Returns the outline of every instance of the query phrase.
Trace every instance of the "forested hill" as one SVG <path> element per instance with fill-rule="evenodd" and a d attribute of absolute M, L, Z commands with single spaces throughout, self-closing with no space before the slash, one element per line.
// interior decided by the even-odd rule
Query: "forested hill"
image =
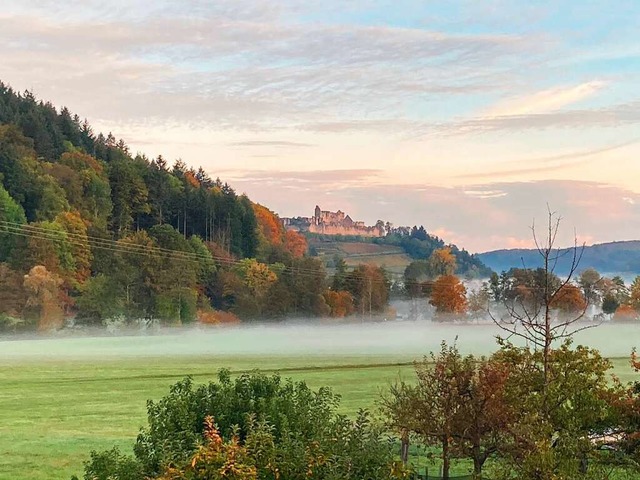
<path fill-rule="evenodd" d="M 19 95 L 0 83 L 0 132 L 2 185 L 23 210 L 27 222 L 54 221 L 61 212 L 77 211 L 93 236 L 109 235 L 119 239 L 134 230 L 147 230 L 155 225 L 169 224 L 186 237 L 197 235 L 203 239 L 215 241 L 232 254 L 243 257 L 254 257 L 258 244 L 255 216 L 248 197 L 237 195 L 229 185 L 211 179 L 202 169 L 192 170 L 179 160 L 171 168 L 163 158 L 149 159 L 142 155 L 132 156 L 124 141 L 115 139 L 112 135 L 94 134 L 89 124 L 63 107 L 59 114 L 50 103 L 38 102 L 29 92 Z"/>
<path fill-rule="evenodd" d="M 29 92 L 19 93 L 0 82 L 0 325 L 25 319 L 41 328 L 45 317 L 58 326 L 64 318 L 75 317 L 91 323 L 114 317 L 194 320 L 197 310 L 250 310 L 252 314 L 263 313 L 246 274 L 253 269 L 266 276 L 266 286 L 272 286 L 277 275 L 263 265 L 277 263 L 281 270 L 294 264 L 318 276 L 322 268 L 301 264 L 307 246 L 301 235 L 287 234 L 274 213 L 238 194 L 227 184 L 209 177 L 202 169 L 191 169 L 179 160 L 171 165 L 160 156 L 152 160 L 143 155 L 132 155 L 124 141 L 92 131 L 90 124 L 64 107 L 59 112 L 53 105 L 38 100 Z M 286 315 L 291 302 L 281 297 L 276 313 Z M 319 293 L 313 290 L 305 308 L 312 309 Z"/>
<path fill-rule="evenodd" d="M 622 241 L 594 245 L 585 247 L 579 267 L 580 271 L 591 267 L 601 272 L 620 274 L 631 274 L 636 275 L 640 274 L 640 241 Z M 506 271 L 513 267 L 522 267 L 523 263 L 529 268 L 535 268 L 541 266 L 541 258 L 536 250 L 526 249 L 514 249 L 510 250 L 500 250 L 483 253 L 477 255 L 484 263 L 497 272 Z M 555 273 L 562 274 L 567 273 L 572 259 L 571 255 L 563 255 L 559 262 Z"/>

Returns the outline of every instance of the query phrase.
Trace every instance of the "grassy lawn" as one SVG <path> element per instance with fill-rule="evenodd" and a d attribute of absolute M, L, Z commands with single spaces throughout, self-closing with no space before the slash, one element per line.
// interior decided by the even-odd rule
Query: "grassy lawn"
<path fill-rule="evenodd" d="M 255 369 L 284 369 L 283 376 L 306 381 L 313 387 L 330 385 L 343 396 L 342 408 L 345 413 L 354 413 L 358 408 L 373 406 L 381 388 L 401 375 L 411 376 L 411 366 L 385 364 L 387 359 L 371 359 L 384 365 L 363 366 L 361 358 L 244 357 L 240 358 L 165 357 L 161 358 L 133 358 L 98 362 L 72 361 L 5 363 L 0 366 L 0 479 L 69 479 L 71 474 L 82 474 L 82 464 L 91 449 L 105 449 L 117 444 L 125 451 L 129 451 L 140 427 L 146 423 L 146 400 L 162 398 L 170 385 L 186 375 L 192 375 L 198 383 L 213 380 L 219 368 L 225 367 L 237 372 Z M 316 365 L 311 369 L 298 369 L 299 365 Z"/>
<path fill-rule="evenodd" d="M 286 356 L 276 355 L 253 356 L 249 354 L 237 355 L 162 356 L 137 356 L 52 359 L 34 357 L 23 359 L 0 358 L 0 480 L 18 479 L 41 480 L 69 479 L 72 474 L 81 475 L 83 463 L 92 449 L 107 449 L 116 444 L 129 453 L 139 428 L 146 423 L 146 400 L 162 398 L 170 385 L 187 375 L 193 376 L 196 382 L 201 383 L 214 379 L 218 370 L 224 367 L 238 373 L 258 368 L 269 371 L 281 371 L 282 376 L 305 381 L 314 388 L 327 385 L 343 396 L 341 410 L 349 415 L 362 407 L 374 407 L 381 391 L 400 375 L 407 380 L 412 378 L 411 356 L 391 355 L 304 355 L 297 353 Z M 615 359 L 616 372 L 624 382 L 633 376 L 625 359 Z"/>

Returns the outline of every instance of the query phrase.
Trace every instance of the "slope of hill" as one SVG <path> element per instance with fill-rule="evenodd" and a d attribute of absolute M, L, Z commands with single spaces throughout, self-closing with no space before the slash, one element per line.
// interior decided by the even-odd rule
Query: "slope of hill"
<path fill-rule="evenodd" d="M 373 238 L 369 237 L 342 235 L 326 235 L 306 233 L 309 243 L 311 254 L 324 258 L 326 264 L 330 266 L 334 256 L 342 257 L 349 265 L 360 263 L 367 263 L 383 267 L 388 271 L 395 274 L 403 274 L 407 265 L 416 260 L 426 260 L 437 249 L 449 246 L 457 261 L 457 274 L 475 277 L 488 277 L 492 271 L 476 255 L 472 255 L 463 248 L 451 244 L 447 245 L 443 240 L 436 236 L 430 235 L 422 226 L 414 228 L 404 227 L 397 227 L 388 232 L 386 236 Z"/>
<path fill-rule="evenodd" d="M 35 98 L 31 92 L 19 93 L 0 81 L 0 329 L 38 328 L 42 330 L 59 329 L 65 321 L 96 325 L 109 321 L 184 323 L 201 318 L 212 324 L 221 320 L 212 311 L 230 311 L 242 317 L 283 316 L 294 310 L 299 315 L 315 315 L 327 311 L 322 297 L 325 274 L 320 261 L 303 257 L 308 247 L 303 236 L 285 230 L 276 215 L 218 179 L 211 178 L 202 168 L 194 170 L 178 159 L 171 165 L 161 156 L 151 159 L 142 154 L 132 155 L 124 141 L 92 131 L 90 124 L 71 112 Z M 262 278 L 258 294 L 253 281 L 255 275 Z M 304 305 L 298 300 L 305 295 L 309 297 Z M 295 278 L 291 273 L 294 265 L 299 273 Z M 276 292 L 267 296 L 266 289 Z"/>
<path fill-rule="evenodd" d="M 320 241 L 316 238 L 310 240 L 309 244 L 312 251 L 330 267 L 335 256 L 343 258 L 348 266 L 354 266 L 358 264 L 369 264 L 383 267 L 389 272 L 395 275 L 402 275 L 407 265 L 411 263 L 412 259 L 401 247 L 395 246 L 361 242 Z"/>
<path fill-rule="evenodd" d="M 632 274 L 636 275 L 640 274 L 640 241 L 621 241 L 617 242 L 606 243 L 585 247 L 579 267 L 580 271 L 591 267 L 603 273 Z M 541 258 L 537 251 L 532 249 L 513 249 L 509 250 L 499 250 L 482 253 L 477 255 L 480 260 L 497 272 L 508 270 L 513 267 L 522 267 L 523 263 L 529 268 L 536 268 L 542 266 Z M 556 270 L 557 274 L 564 274 L 568 271 L 571 260 L 571 255 L 564 255 L 559 261 Z"/>

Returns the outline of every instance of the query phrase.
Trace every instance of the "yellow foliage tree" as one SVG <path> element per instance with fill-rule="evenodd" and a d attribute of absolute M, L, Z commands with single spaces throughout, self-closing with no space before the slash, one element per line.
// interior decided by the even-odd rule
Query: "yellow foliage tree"
<path fill-rule="evenodd" d="M 75 270 L 73 273 L 73 277 L 77 282 L 82 283 L 88 279 L 91 273 L 91 267 L 92 255 L 87 234 L 87 227 L 80 215 L 76 212 L 63 212 L 56 217 L 56 222 L 62 226 L 69 236 L 71 253 L 73 257 L 75 265 Z"/>
<path fill-rule="evenodd" d="M 53 330 L 62 326 L 64 319 L 64 311 L 61 304 L 60 297 L 60 287 L 63 282 L 62 278 L 58 275 L 48 271 L 43 265 L 38 265 L 31 269 L 24 279 L 24 287 L 28 294 L 26 305 L 33 308 L 37 311 L 38 319 L 38 330 L 42 331 Z"/>
<path fill-rule="evenodd" d="M 429 272 L 432 277 L 445 276 L 449 276 L 454 274 L 457 267 L 456 257 L 451 251 L 451 247 L 445 247 L 440 249 L 437 249 L 432 253 L 427 262 Z"/>

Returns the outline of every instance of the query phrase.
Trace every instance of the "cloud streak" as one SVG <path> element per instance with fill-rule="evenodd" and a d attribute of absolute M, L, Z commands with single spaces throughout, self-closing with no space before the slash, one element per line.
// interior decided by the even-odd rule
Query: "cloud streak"
<path fill-rule="evenodd" d="M 569 87 L 558 87 L 544 90 L 520 97 L 512 98 L 500 102 L 481 113 L 480 117 L 487 117 L 491 118 L 498 117 L 520 116 L 552 112 L 590 97 L 596 94 L 606 86 L 606 82 L 600 81 L 592 81 Z"/>

